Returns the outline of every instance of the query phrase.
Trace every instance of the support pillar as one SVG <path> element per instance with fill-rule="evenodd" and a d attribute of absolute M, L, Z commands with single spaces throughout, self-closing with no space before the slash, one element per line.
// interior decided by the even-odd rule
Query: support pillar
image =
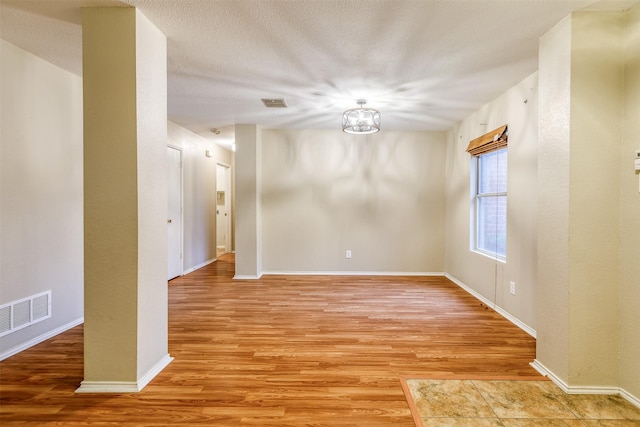
<path fill-rule="evenodd" d="M 548 374 L 567 391 L 578 392 L 616 389 L 619 379 L 618 374 L 620 311 L 619 287 L 620 279 L 620 191 L 621 185 L 620 158 L 624 93 L 623 43 L 624 15 L 620 13 L 579 12 L 567 17 L 541 38 L 540 49 L 539 93 L 538 214 L 538 275 L 537 356 L 534 366 Z"/>
<path fill-rule="evenodd" d="M 243 279 L 258 279 L 262 274 L 262 241 L 261 178 L 262 174 L 261 163 L 261 153 L 262 143 L 260 129 L 255 125 L 235 125 L 236 146 L 235 181 L 236 188 L 235 195 L 236 206 L 235 222 L 236 273 L 234 278 Z"/>
<path fill-rule="evenodd" d="M 167 240 L 166 215 L 167 206 L 166 171 L 167 117 L 166 37 L 135 8 L 83 8 L 84 163 L 84 245 L 85 285 L 84 380 L 77 392 L 138 392 L 171 361 L 168 351 Z"/>

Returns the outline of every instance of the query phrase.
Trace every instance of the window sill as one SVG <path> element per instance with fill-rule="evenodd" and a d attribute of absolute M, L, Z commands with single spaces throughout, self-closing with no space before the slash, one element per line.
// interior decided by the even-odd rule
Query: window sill
<path fill-rule="evenodd" d="M 506 264 L 506 257 L 504 257 L 494 254 L 495 253 L 486 252 L 476 249 L 470 249 L 470 251 L 474 253 L 490 259 L 493 261 L 499 262 L 503 264 Z"/>

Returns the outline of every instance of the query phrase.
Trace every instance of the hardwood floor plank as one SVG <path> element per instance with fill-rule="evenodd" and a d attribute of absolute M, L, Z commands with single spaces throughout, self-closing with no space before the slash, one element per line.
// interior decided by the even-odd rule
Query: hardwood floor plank
<path fill-rule="evenodd" d="M 529 364 L 535 357 L 535 340 L 443 277 L 391 276 L 267 276 L 254 281 L 232 279 L 234 271 L 233 255 L 226 255 L 216 262 L 183 277 L 172 280 L 169 285 L 169 352 L 175 359 L 141 393 L 113 395 L 73 394 L 83 378 L 82 325 L 0 362 L 0 424 L 4 426 L 89 426 L 132 425 L 143 427 L 210 425 L 221 426 L 414 426 L 400 383 L 399 376 L 537 376 Z"/>

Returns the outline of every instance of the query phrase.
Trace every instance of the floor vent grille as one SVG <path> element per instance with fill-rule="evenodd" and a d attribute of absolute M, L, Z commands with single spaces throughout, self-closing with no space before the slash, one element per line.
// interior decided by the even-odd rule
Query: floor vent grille
<path fill-rule="evenodd" d="M 0 337 L 16 331 L 51 317 L 51 291 L 47 291 L 42 293 L 1 305 L 0 306 Z"/>

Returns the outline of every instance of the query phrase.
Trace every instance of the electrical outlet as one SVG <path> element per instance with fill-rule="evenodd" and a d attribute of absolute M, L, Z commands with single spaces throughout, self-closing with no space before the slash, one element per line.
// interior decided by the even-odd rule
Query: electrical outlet
<path fill-rule="evenodd" d="M 345 256 L 347 259 L 351 259 L 352 255 L 352 251 L 350 250 L 346 250 L 346 252 Z"/>
<path fill-rule="evenodd" d="M 512 281 L 510 283 L 510 294 L 512 295 L 516 295 L 516 283 Z"/>

